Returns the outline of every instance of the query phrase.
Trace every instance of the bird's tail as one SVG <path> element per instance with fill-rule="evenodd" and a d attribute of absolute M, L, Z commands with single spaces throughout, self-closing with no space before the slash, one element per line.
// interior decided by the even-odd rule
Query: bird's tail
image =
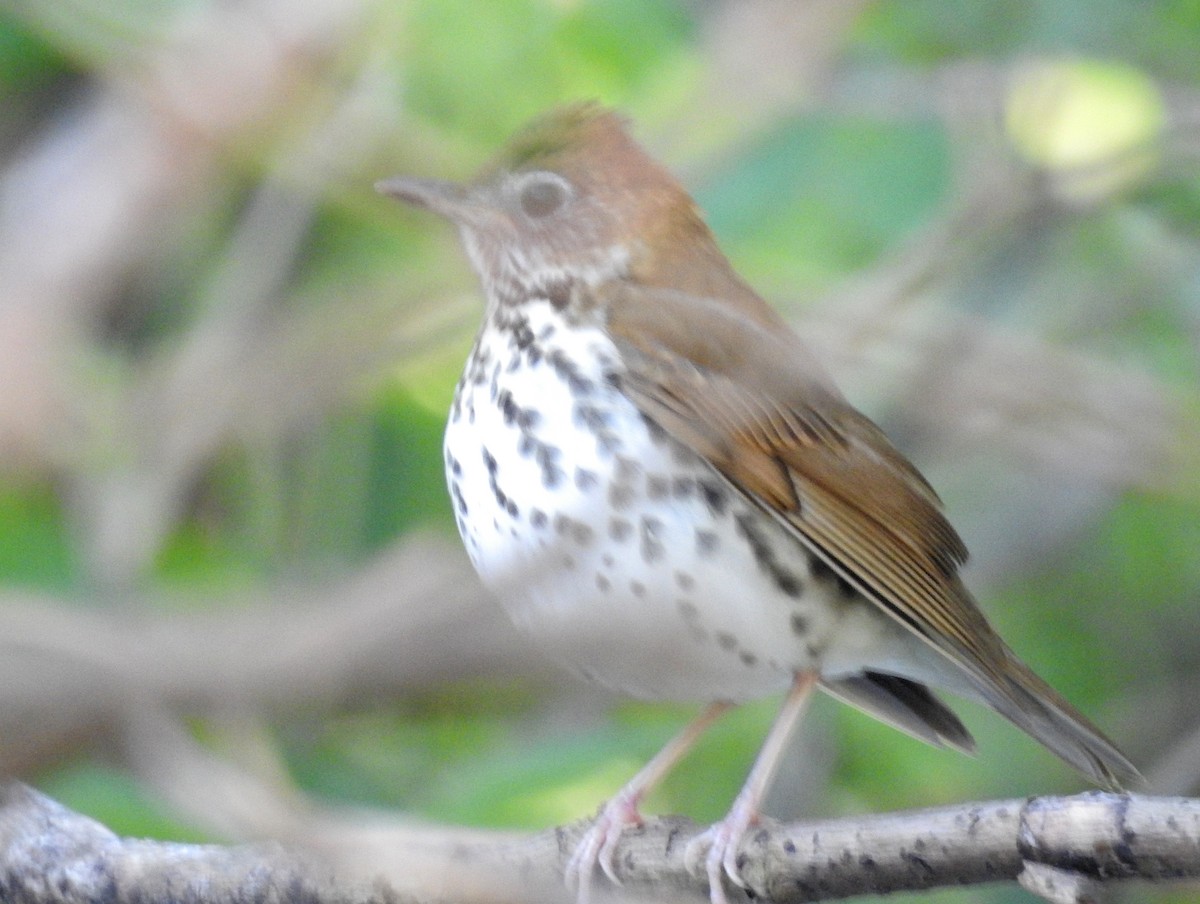
<path fill-rule="evenodd" d="M 1004 716 L 1097 784 L 1112 790 L 1144 784 L 1144 779 L 1125 755 L 1092 723 L 1012 653 L 1006 650 L 1008 655 L 1001 673 L 997 678 L 982 682 L 980 689 L 988 703 Z"/>

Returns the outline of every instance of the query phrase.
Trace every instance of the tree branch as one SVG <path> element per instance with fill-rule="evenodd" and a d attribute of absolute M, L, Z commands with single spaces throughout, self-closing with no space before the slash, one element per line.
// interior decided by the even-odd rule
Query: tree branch
<path fill-rule="evenodd" d="M 588 823 L 527 835 L 406 825 L 382 828 L 365 815 L 335 843 L 331 837 L 317 851 L 288 849 L 277 844 L 228 847 L 124 839 L 17 782 L 0 787 L 0 898 L 13 904 L 60 904 L 100 900 L 116 903 L 165 899 L 182 904 L 227 904 L 244 900 L 355 904 L 403 901 L 476 901 L 568 897 L 559 884 L 564 862 Z M 1155 881 L 1200 878 L 1200 800 L 1096 793 L 1073 796 L 1009 800 L 791 825 L 766 823 L 742 846 L 742 873 L 757 898 L 785 904 L 839 899 L 855 895 L 1018 880 L 1030 890 L 1054 902 L 1088 902 L 1096 883 L 1132 879 Z M 616 861 L 623 894 L 672 892 L 679 897 L 705 896 L 704 879 L 687 872 L 683 852 L 698 828 L 683 819 L 653 819 L 622 841 Z"/>

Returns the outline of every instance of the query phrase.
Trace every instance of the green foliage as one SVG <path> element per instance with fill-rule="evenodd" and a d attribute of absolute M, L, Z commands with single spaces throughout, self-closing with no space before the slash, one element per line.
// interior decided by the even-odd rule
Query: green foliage
<path fill-rule="evenodd" d="M 440 411 L 436 414 L 418 405 L 399 388 L 381 394 L 379 411 L 375 420 L 371 444 L 372 452 L 367 480 L 366 521 L 363 538 L 367 549 L 378 548 L 409 530 L 433 523 L 449 526 L 452 520 L 451 509 L 445 488 L 441 442 L 444 417 Z"/>
<path fill-rule="evenodd" d="M 814 116 L 782 126 L 697 190 L 697 199 L 729 253 L 760 287 L 769 278 L 778 288 L 818 287 L 847 272 L 863 266 L 924 222 L 943 199 L 948 172 L 944 137 L 936 126 Z"/>
<path fill-rule="evenodd" d="M 624 0 L 558 5 L 528 0 L 481 4 L 463 0 L 417 4 L 405 37 L 413 53 L 409 61 L 410 101 L 415 111 L 443 125 L 466 130 L 486 142 L 495 143 L 528 117 L 564 99 L 596 97 L 611 102 L 625 99 L 669 57 L 670 50 L 688 36 L 690 22 L 677 3 L 660 0 L 640 3 Z M 512 99 L 508 104 L 495 104 L 498 95 Z"/>
<path fill-rule="evenodd" d="M 0 489 L 0 573 L 7 584 L 59 591 L 69 589 L 73 584 L 77 571 L 76 556 L 60 500 L 49 485 L 19 484 Z"/>
<path fill-rule="evenodd" d="M 993 58 L 1015 54 L 1066 51 L 1103 54 L 1119 54 L 1130 34 L 1140 30 L 1157 17 L 1120 0 L 967 0 L 954 5 L 953 14 L 948 14 L 946 5 L 935 0 L 895 0 L 874 5 L 858 25 L 862 44 L 857 50 L 891 58 L 897 56 L 915 63 L 933 65 L 955 57 Z"/>
<path fill-rule="evenodd" d="M 0 11 L 0 88 L 11 94 L 43 88 L 67 69 L 66 59 L 50 41 L 43 40 L 23 27 L 19 22 Z"/>
<path fill-rule="evenodd" d="M 39 781 L 39 790 L 70 809 L 86 813 L 119 835 L 135 838 L 152 838 L 189 843 L 205 843 L 217 840 L 178 818 L 169 805 L 135 781 L 126 772 L 89 761 L 78 761 L 63 766 Z"/>

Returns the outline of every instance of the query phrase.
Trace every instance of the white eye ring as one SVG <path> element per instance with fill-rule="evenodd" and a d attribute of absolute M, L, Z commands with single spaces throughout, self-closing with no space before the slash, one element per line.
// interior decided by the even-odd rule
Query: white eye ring
<path fill-rule="evenodd" d="M 518 201 L 523 212 L 532 219 L 540 219 L 553 215 L 563 207 L 572 195 L 571 187 L 566 180 L 552 172 L 543 171 L 530 174 L 523 182 L 518 191 Z"/>

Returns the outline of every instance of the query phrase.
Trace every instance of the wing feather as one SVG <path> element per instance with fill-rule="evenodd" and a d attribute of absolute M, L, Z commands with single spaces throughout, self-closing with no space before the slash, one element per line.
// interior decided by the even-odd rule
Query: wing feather
<path fill-rule="evenodd" d="M 642 411 L 712 463 L 742 493 L 790 527 L 812 549 L 866 597 L 972 672 L 995 676 L 1004 648 L 957 578 L 957 568 L 966 560 L 967 550 L 942 513 L 937 495 L 873 424 L 844 401 L 789 330 L 779 335 L 743 318 L 733 318 L 714 303 L 665 291 L 656 293 L 653 305 L 611 304 L 609 327 L 628 368 L 622 385 Z"/>
<path fill-rule="evenodd" d="M 620 383 L 639 409 L 677 440 L 703 457 L 743 496 L 792 530 L 795 536 L 868 599 L 962 668 L 982 697 L 998 711 L 1098 783 L 1113 787 L 1141 780 L 1136 769 L 1100 731 L 1011 653 L 983 616 L 957 574 L 968 555 L 965 546 L 943 514 L 937 494 L 873 423 L 848 405 L 791 331 L 755 296 L 740 296 L 736 307 L 672 290 L 616 285 L 596 300 L 608 313 L 607 327 L 626 365 Z M 971 741 L 951 714 L 920 684 L 869 675 L 861 681 L 835 682 L 830 691 L 919 736 L 966 749 Z"/>

